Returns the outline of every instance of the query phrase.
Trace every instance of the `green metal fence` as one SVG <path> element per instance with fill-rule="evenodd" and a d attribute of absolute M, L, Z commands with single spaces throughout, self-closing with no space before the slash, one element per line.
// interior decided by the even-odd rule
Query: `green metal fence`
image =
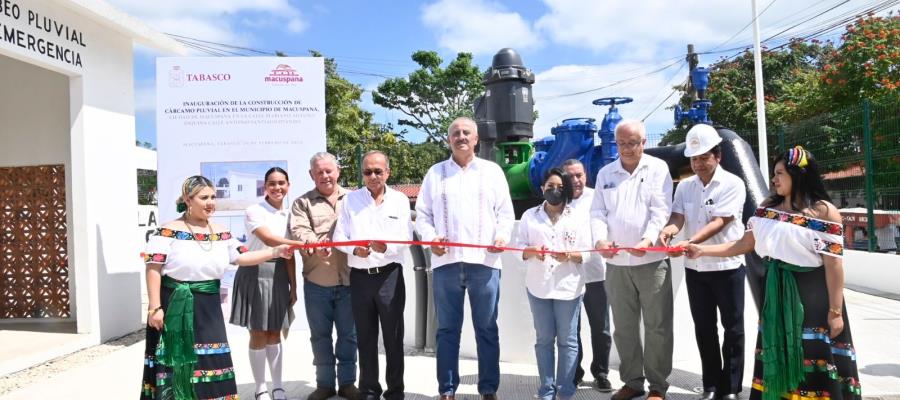
<path fill-rule="evenodd" d="M 819 165 L 827 189 L 835 205 L 840 208 L 845 222 L 847 247 L 851 249 L 896 253 L 900 239 L 900 100 L 875 103 L 864 101 L 858 105 L 847 107 L 792 124 L 770 128 L 767 136 L 770 159 L 787 148 L 800 145 L 812 152 Z M 751 146 L 756 154 L 758 141 L 755 129 L 735 129 Z"/>

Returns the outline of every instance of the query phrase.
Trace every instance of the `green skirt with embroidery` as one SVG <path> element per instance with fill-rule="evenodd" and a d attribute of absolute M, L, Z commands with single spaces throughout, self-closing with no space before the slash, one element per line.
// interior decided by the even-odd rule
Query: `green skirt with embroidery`
<path fill-rule="evenodd" d="M 194 352 L 198 356 L 191 380 L 196 399 L 206 399 L 229 400 L 238 399 L 230 348 L 227 339 L 219 294 L 208 294 L 193 292 L 193 303 Z M 177 400 L 172 386 L 173 371 L 171 367 L 162 365 L 159 361 L 166 349 L 164 344 L 160 344 L 160 332 L 153 328 L 147 326 L 143 379 L 140 400 Z M 170 298 L 175 290 L 164 285 L 161 289 L 161 301 L 165 311 L 168 307 Z"/>

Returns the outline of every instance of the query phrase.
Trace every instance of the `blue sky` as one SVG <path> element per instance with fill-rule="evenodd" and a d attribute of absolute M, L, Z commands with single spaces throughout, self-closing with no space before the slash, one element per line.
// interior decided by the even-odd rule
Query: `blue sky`
<path fill-rule="evenodd" d="M 336 59 L 341 75 L 371 91 L 387 77 L 408 75 L 417 66 L 408 58 L 416 50 L 436 50 L 447 61 L 461 51 L 472 52 L 480 68 L 488 66 L 494 53 L 505 46 L 518 49 L 527 67 L 536 72 L 535 101 L 541 117 L 535 124 L 535 137 L 546 136 L 563 118 L 582 117 L 601 118 L 606 111 L 590 104 L 591 99 L 610 96 L 633 96 L 636 102 L 619 107 L 624 117 L 646 119 L 651 138 L 672 126 L 672 112 L 664 108 L 676 102 L 670 87 L 683 81 L 688 74 L 683 59 L 687 43 L 694 43 L 697 51 L 718 51 L 700 58 L 701 66 L 714 62 L 718 57 L 735 55 L 733 48 L 751 44 L 751 0 L 628 0 L 602 1 L 554 0 L 532 1 L 444 0 L 419 2 L 389 1 L 197 0 L 106 0 L 161 32 L 266 51 L 278 50 L 302 57 L 312 48 Z M 763 39 L 786 30 L 768 44 L 778 45 L 788 38 L 805 34 L 834 18 L 857 12 L 873 2 L 836 0 L 759 0 L 760 24 Z M 138 140 L 155 143 L 155 52 L 138 46 L 135 51 L 135 84 Z M 373 112 L 378 122 L 395 122 L 402 113 L 374 106 L 367 91 L 363 107 Z M 412 131 L 409 139 L 421 141 L 422 135 Z M 568 94 L 605 87 L 582 95 Z M 837 38 L 841 28 L 824 38 Z M 206 55 L 197 50 L 191 55 Z"/>

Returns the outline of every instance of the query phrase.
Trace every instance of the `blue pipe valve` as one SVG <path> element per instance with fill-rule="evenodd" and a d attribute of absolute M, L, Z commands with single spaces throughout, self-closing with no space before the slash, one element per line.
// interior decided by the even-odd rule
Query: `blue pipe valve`
<path fill-rule="evenodd" d="M 690 72 L 691 83 L 697 92 L 698 99 L 704 100 L 706 96 L 706 91 L 709 85 L 710 81 L 710 70 L 704 67 L 697 67 Z"/>
<path fill-rule="evenodd" d="M 618 156 L 617 147 L 615 144 L 615 129 L 618 124 L 623 118 L 618 111 L 617 104 L 625 104 L 633 102 L 633 98 L 629 97 L 607 97 L 594 100 L 592 104 L 600 106 L 609 106 L 608 113 L 604 115 L 598 135 L 601 142 L 599 148 L 599 153 L 595 158 L 592 154 L 590 165 L 590 171 L 594 174 L 603 166 L 615 160 Z M 593 184 L 593 175 L 590 183 Z"/>
<path fill-rule="evenodd" d="M 606 140 L 614 141 L 614 134 L 615 126 L 623 119 L 618 112 L 617 104 L 625 104 L 633 102 L 633 98 L 629 97 L 606 97 L 593 100 L 592 104 L 600 106 L 610 106 L 607 113 L 604 117 L 598 134 L 602 142 L 607 144 Z"/>
<path fill-rule="evenodd" d="M 711 100 L 698 100 L 693 102 L 693 106 L 689 110 L 685 111 L 680 105 L 676 105 L 674 111 L 674 116 L 675 124 L 679 125 L 686 120 L 692 123 L 699 123 L 712 124 L 712 122 L 709 118 L 709 110 L 712 104 Z"/>
<path fill-rule="evenodd" d="M 610 110 L 615 109 L 615 104 L 626 104 L 632 102 L 634 98 L 628 97 L 606 97 L 604 98 L 600 98 L 593 100 L 592 104 L 600 106 L 611 106 Z"/>

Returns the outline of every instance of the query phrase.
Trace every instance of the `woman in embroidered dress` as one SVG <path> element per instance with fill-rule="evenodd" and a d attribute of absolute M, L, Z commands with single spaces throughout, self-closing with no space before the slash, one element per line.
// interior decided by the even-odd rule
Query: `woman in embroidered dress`
<path fill-rule="evenodd" d="M 282 348 L 280 335 L 283 330 L 286 335 L 293 318 L 291 307 L 297 300 L 294 259 L 278 259 L 264 262 L 257 266 L 238 269 L 234 281 L 230 323 L 246 327 L 250 330 L 249 355 L 251 369 L 255 383 L 255 399 L 260 400 L 270 400 L 265 378 L 265 367 L 268 362 L 273 387 L 271 391 L 272 398 L 279 400 L 286 398 L 282 382 Z M 245 222 L 247 232 L 251 233 L 247 246 L 251 251 L 282 244 L 300 244 L 284 238 L 288 223 L 289 210 L 284 204 L 290 185 L 287 172 L 277 166 L 266 171 L 264 180 L 266 195 L 264 201 L 247 208 Z"/>
<path fill-rule="evenodd" d="M 225 229 L 208 221 L 215 209 L 215 189 L 211 181 L 201 176 L 192 176 L 182 184 L 182 195 L 177 202 L 179 210 L 185 213 L 179 219 L 166 223 L 149 240 L 145 257 L 149 304 L 142 393 L 140 399 L 170 399 L 179 400 L 202 399 L 238 399 L 233 369 L 219 297 L 219 280 L 228 264 L 255 265 L 275 257 L 290 257 L 289 246 L 285 245 L 250 252 Z"/>
<path fill-rule="evenodd" d="M 765 200 L 748 222 L 746 234 L 739 241 L 716 245 L 690 245 L 687 250 L 688 257 L 740 255 L 754 250 L 767 261 L 767 273 L 761 322 L 757 345 L 751 399 L 777 400 L 783 397 L 796 400 L 831 400 L 862 399 L 850 328 L 843 296 L 843 233 L 841 216 L 827 194 L 812 154 L 798 146 L 776 157 L 772 182 L 774 193 Z"/>
<path fill-rule="evenodd" d="M 522 255 L 526 268 L 526 287 L 536 333 L 535 351 L 541 384 L 536 395 L 542 400 L 571 399 L 576 391 L 574 380 L 578 347 L 577 329 L 585 283 L 582 264 L 590 254 L 572 250 L 590 248 L 592 243 L 588 224 L 577 216 L 567 204 L 573 199 L 573 190 L 570 177 L 558 167 L 547 172 L 542 188 L 545 203 L 526 211 L 522 216 L 516 239 L 518 245 L 525 248 Z M 554 360 L 554 342 L 558 350 L 558 359 Z"/>

